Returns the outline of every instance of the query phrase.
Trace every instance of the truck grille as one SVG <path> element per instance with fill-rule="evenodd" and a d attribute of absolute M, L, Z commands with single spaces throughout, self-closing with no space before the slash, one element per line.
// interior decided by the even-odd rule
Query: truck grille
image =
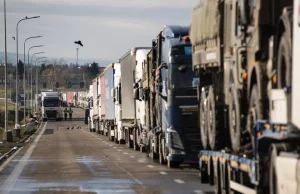
<path fill-rule="evenodd" d="M 186 137 L 185 135 L 187 141 L 185 142 L 187 143 L 189 147 L 192 152 L 197 153 L 202 149 L 201 142 L 200 134 L 200 130 L 196 129 L 198 128 L 194 128 L 192 129 L 184 129 L 186 133 Z"/>
<path fill-rule="evenodd" d="M 57 112 L 56 110 L 47 110 L 46 113 L 47 117 L 50 118 L 56 118 Z"/>

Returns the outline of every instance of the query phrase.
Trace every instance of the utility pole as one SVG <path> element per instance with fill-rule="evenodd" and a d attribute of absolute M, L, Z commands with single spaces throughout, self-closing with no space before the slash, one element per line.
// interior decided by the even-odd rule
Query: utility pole
<path fill-rule="evenodd" d="M 13 139 L 12 135 L 12 131 L 8 131 L 8 111 L 7 92 L 7 36 L 6 19 L 6 0 L 4 0 L 4 25 L 5 33 L 4 31 L 5 51 L 5 127 L 4 136 L 3 136 L 5 141 L 11 142 Z"/>
<path fill-rule="evenodd" d="M 79 48 L 76 48 L 77 52 L 77 60 L 76 65 L 78 65 L 78 54 Z"/>

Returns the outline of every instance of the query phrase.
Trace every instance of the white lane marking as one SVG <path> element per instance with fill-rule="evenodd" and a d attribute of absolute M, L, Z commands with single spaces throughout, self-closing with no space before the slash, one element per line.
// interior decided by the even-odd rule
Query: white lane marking
<path fill-rule="evenodd" d="M 111 146 L 113 145 L 108 145 Z"/>
<path fill-rule="evenodd" d="M 123 168 L 121 166 L 120 167 L 118 163 L 116 163 L 116 166 L 120 169 L 125 172 L 135 181 L 144 188 L 146 188 L 141 181 L 134 177 L 131 173 L 127 171 Z"/>
<path fill-rule="evenodd" d="M 152 165 L 146 165 L 150 168 L 154 168 L 154 166 Z"/>
<path fill-rule="evenodd" d="M 43 128 L 32 143 L 25 154 L 21 159 L 17 165 L 9 176 L 4 182 L 0 188 L 1 191 L 3 191 L 3 194 L 5 193 L 9 194 L 14 186 L 16 182 L 20 176 L 29 159 L 35 148 L 41 137 L 45 131 L 47 124 L 47 122 L 46 122 Z"/>
<path fill-rule="evenodd" d="M 131 158 L 135 158 L 135 156 L 130 156 Z"/>
<path fill-rule="evenodd" d="M 194 190 L 194 193 L 199 194 L 203 194 L 205 193 L 201 190 Z"/>
<path fill-rule="evenodd" d="M 124 152 L 124 154 L 129 154 L 126 152 Z"/>
<path fill-rule="evenodd" d="M 163 171 L 161 171 L 160 174 L 165 175 L 167 175 L 167 173 Z"/>
<path fill-rule="evenodd" d="M 117 149 L 117 147 L 113 147 L 116 149 Z"/>
<path fill-rule="evenodd" d="M 1 173 L 12 160 L 14 157 L 15 156 L 20 152 L 23 147 L 20 148 L 11 156 L 0 166 L 0 171 Z"/>
<path fill-rule="evenodd" d="M 118 150 L 120 152 L 123 150 Z"/>
<path fill-rule="evenodd" d="M 184 184 L 185 182 L 179 179 L 174 179 L 174 181 L 180 184 Z"/>

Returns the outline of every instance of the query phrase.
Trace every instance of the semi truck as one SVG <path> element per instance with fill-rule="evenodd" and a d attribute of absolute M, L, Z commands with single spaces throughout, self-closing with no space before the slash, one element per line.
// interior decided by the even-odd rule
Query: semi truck
<path fill-rule="evenodd" d="M 143 69 L 143 82 L 142 80 L 143 95 L 146 102 L 146 131 L 144 130 L 140 139 L 140 147 L 145 147 L 148 155 L 154 159 L 158 157 L 161 164 L 167 163 L 169 167 L 178 167 L 182 163 L 197 163 L 198 159 L 197 155 L 201 147 L 200 134 L 198 127 L 197 84 L 200 80 L 193 74 L 192 67 L 191 44 L 188 35 L 189 31 L 189 27 L 166 25 L 163 29 L 153 41 L 151 50 L 148 54 L 146 65 Z"/>
<path fill-rule="evenodd" d="M 93 126 L 92 131 L 95 132 L 99 130 L 99 121 L 100 113 L 98 112 L 99 110 L 99 103 L 98 98 L 99 100 L 100 91 L 98 89 L 99 82 L 98 78 L 94 78 L 96 79 L 92 80 L 92 102 L 93 100 L 92 107 L 93 107 L 92 109 L 91 116 L 93 124 Z"/>
<path fill-rule="evenodd" d="M 114 141 L 115 143 L 119 143 L 118 132 L 121 131 L 122 125 L 122 121 L 121 112 L 122 114 L 121 107 L 121 91 L 120 93 L 121 87 L 121 70 L 120 63 L 114 63 L 113 70 L 114 68 L 114 87 L 112 92 L 113 96 L 114 107 L 115 111 L 115 116 L 114 135 Z"/>
<path fill-rule="evenodd" d="M 63 118 L 62 98 L 62 96 L 60 92 L 42 92 L 41 94 L 41 98 L 42 108 L 41 106 L 42 117 L 43 121 L 47 121 L 49 119 L 62 120 Z"/>
<path fill-rule="evenodd" d="M 140 148 L 140 142 L 142 141 L 143 137 L 143 131 L 147 131 L 146 124 L 146 102 L 143 96 L 142 77 L 143 79 L 143 69 L 147 60 L 147 54 L 149 53 L 150 49 L 151 48 L 147 49 L 140 49 L 136 51 L 136 67 L 134 73 L 134 79 L 135 81 L 133 90 L 134 98 L 136 106 L 135 105 L 136 124 L 136 128 L 133 134 L 133 149 L 135 150 L 139 150 Z M 143 146 L 141 147 L 142 151 L 146 149 Z"/>
<path fill-rule="evenodd" d="M 105 95 L 102 96 L 103 99 L 104 97 L 104 105 L 106 105 L 102 108 L 105 108 L 105 115 L 103 118 L 104 127 L 105 135 L 106 133 L 110 141 L 112 141 L 114 140 L 115 132 L 114 133 L 115 125 L 115 107 L 114 103 L 112 99 L 113 95 L 112 96 L 112 91 L 114 87 L 114 63 L 109 64 L 104 70 L 103 75 L 104 73 L 104 83 Z"/>
<path fill-rule="evenodd" d="M 133 136 L 136 132 L 137 125 L 136 118 L 136 106 L 135 101 L 133 97 L 133 85 L 135 81 L 134 79 L 136 64 L 136 52 L 141 49 L 149 49 L 146 47 L 135 47 L 127 52 L 119 59 L 120 67 L 121 74 L 120 81 L 117 92 L 117 96 L 121 97 L 118 102 L 120 105 L 121 126 L 119 129 L 117 136 L 117 140 L 120 144 L 125 143 L 129 148 L 133 148 Z"/>
<path fill-rule="evenodd" d="M 90 85 L 89 86 L 88 103 L 89 114 L 88 115 L 88 128 L 90 131 L 91 132 L 95 132 L 96 130 L 95 122 L 93 112 L 94 114 L 94 103 L 97 103 L 95 102 L 94 101 L 93 94 L 94 96 L 93 89 L 93 84 L 92 84 Z M 92 83 L 94 83 L 95 79 L 94 79 Z"/>
<path fill-rule="evenodd" d="M 200 79 L 198 87 L 199 125 L 203 149 L 199 152 L 200 177 L 202 183 L 209 183 L 215 187 L 215 193 L 299 193 L 299 182 L 300 166 L 299 153 L 300 138 L 298 112 L 299 108 L 299 78 L 297 74 L 299 70 L 299 47 L 296 43 L 299 39 L 299 0 L 272 0 L 252 1 L 230 0 L 202 0 L 193 8 L 190 34 L 193 50 L 193 69 Z"/>

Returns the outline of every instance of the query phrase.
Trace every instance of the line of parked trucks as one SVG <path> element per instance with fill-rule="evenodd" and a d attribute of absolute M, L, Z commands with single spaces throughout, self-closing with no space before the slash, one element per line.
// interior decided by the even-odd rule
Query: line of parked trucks
<path fill-rule="evenodd" d="M 162 164 L 166 163 L 170 167 L 177 167 L 182 163 L 198 163 L 201 182 L 214 185 L 215 193 L 300 193 L 300 121 L 299 116 L 300 104 L 296 102 L 300 97 L 300 47 L 296 42 L 300 42 L 300 0 L 201 0 L 192 11 L 191 26 L 165 26 L 149 47 L 136 47 L 126 52 L 117 63 L 110 64 L 98 77 L 94 79 L 89 91 L 90 95 L 89 108 L 86 112 L 86 122 L 90 130 L 107 136 L 111 140 L 137 150 L 145 151 L 150 158 L 157 159 Z"/>

